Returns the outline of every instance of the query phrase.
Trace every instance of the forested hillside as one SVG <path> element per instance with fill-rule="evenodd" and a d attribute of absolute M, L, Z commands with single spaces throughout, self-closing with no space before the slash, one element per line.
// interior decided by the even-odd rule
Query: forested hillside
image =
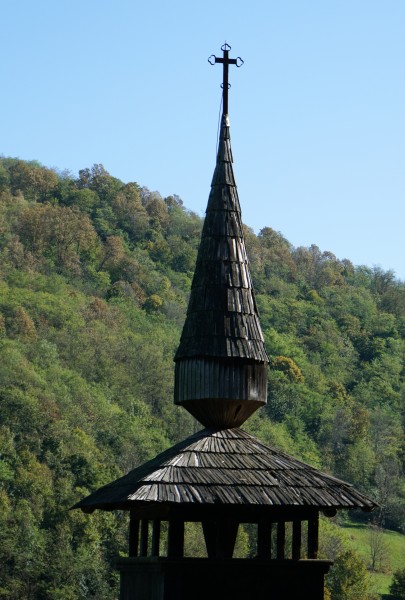
<path fill-rule="evenodd" d="M 116 599 L 117 576 L 111 566 L 113 558 L 126 551 L 127 515 L 96 513 L 90 517 L 68 508 L 82 497 L 201 427 L 183 409 L 173 406 L 173 358 L 183 324 L 202 223 L 175 195 L 165 198 L 134 183 L 125 184 L 98 165 L 81 170 L 78 178 L 20 160 L 0 158 L 0 598 L 18 600 Z M 380 523 L 401 532 L 405 529 L 404 425 L 405 377 L 405 283 L 396 280 L 392 273 L 343 261 L 315 246 L 295 248 L 279 233 L 266 226 L 257 236 L 246 227 L 246 240 L 266 344 L 270 358 L 268 404 L 244 425 L 258 437 L 352 483 L 381 503 Z"/>

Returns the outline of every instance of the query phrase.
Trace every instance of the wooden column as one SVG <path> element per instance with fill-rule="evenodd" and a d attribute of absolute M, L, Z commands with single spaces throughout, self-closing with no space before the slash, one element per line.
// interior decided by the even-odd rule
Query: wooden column
<path fill-rule="evenodd" d="M 134 557 L 138 556 L 139 538 L 139 527 L 140 525 L 139 520 L 134 515 L 133 511 L 130 511 L 129 534 L 129 556 Z"/>
<path fill-rule="evenodd" d="M 308 559 L 316 559 L 318 552 L 319 527 L 319 514 L 317 513 L 312 519 L 308 520 Z"/>
<path fill-rule="evenodd" d="M 272 524 L 269 520 L 263 520 L 258 522 L 257 541 L 257 550 L 258 558 L 267 560 L 271 558 Z"/>
<path fill-rule="evenodd" d="M 277 524 L 277 559 L 284 559 L 285 557 L 285 522 L 280 520 Z"/>
<path fill-rule="evenodd" d="M 168 544 L 168 557 L 175 557 L 179 558 L 184 556 L 184 521 L 177 519 L 172 519 L 169 521 Z"/>
<path fill-rule="evenodd" d="M 146 519 L 142 519 L 141 522 L 141 529 L 140 550 L 140 556 L 145 557 L 148 555 L 148 543 L 149 525 L 149 521 Z"/>
<path fill-rule="evenodd" d="M 209 558 L 232 558 L 238 531 L 239 523 L 233 519 L 227 519 L 226 518 L 219 520 L 206 520 L 202 521 L 203 532 L 206 544 L 207 552 Z"/>
<path fill-rule="evenodd" d="M 215 522 L 213 521 L 203 520 L 202 523 L 203 532 L 207 551 L 208 558 L 216 558 L 217 554 L 217 546 L 216 542 L 217 540 Z"/>
<path fill-rule="evenodd" d="M 293 528 L 292 551 L 292 560 L 299 560 L 301 556 L 301 521 L 295 520 L 297 521 L 293 521 Z"/>
<path fill-rule="evenodd" d="M 152 538 L 152 544 L 151 555 L 155 557 L 159 557 L 160 545 L 161 520 L 156 519 L 153 521 Z"/>

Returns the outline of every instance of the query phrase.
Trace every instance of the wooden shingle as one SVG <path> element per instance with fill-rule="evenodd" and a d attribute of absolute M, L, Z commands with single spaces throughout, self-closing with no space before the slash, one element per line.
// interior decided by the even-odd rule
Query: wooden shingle
<path fill-rule="evenodd" d="M 223 115 L 218 153 L 195 270 L 186 320 L 175 360 L 194 357 L 209 357 L 230 358 L 267 363 L 268 359 L 258 318 L 258 312 L 253 290 L 243 232 L 240 206 L 233 171 L 228 116 Z"/>
<path fill-rule="evenodd" d="M 318 470 L 280 451 L 261 442 L 241 429 L 227 429 L 216 431 L 205 429 L 190 437 L 119 479 L 105 486 L 78 503 L 74 508 L 111 510 L 116 508 L 131 509 L 142 503 L 206 504 L 249 505 L 275 507 L 310 507 L 318 510 L 359 508 L 370 511 L 377 505 L 372 500 L 354 489 L 351 485 Z"/>

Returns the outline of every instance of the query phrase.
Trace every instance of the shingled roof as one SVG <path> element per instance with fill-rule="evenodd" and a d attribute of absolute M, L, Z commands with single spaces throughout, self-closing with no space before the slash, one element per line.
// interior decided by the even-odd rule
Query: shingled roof
<path fill-rule="evenodd" d="M 322 472 L 263 443 L 245 431 L 236 428 L 216 431 L 204 429 L 162 453 L 152 460 L 133 470 L 123 477 L 101 488 L 74 506 L 90 512 L 95 509 L 129 509 L 148 504 L 188 504 L 284 507 L 306 507 L 320 510 L 360 508 L 364 510 L 371 510 L 378 505 L 355 489 L 351 485 Z"/>
<path fill-rule="evenodd" d="M 242 225 L 240 205 L 232 167 L 233 162 L 230 141 L 229 120 L 227 115 L 223 115 L 222 120 L 216 166 L 214 172 L 191 291 L 188 309 L 179 347 L 175 356 L 176 361 L 182 358 L 199 356 L 248 359 L 264 363 L 268 362 L 249 270 Z"/>

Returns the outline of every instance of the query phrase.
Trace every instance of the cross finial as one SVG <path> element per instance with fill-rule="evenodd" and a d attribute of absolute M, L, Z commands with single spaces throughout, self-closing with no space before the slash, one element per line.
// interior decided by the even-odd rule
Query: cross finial
<path fill-rule="evenodd" d="M 208 58 L 208 62 L 212 65 L 219 63 L 223 64 L 223 82 L 221 87 L 223 88 L 223 115 L 228 114 L 228 90 L 230 86 L 228 79 L 228 69 L 230 64 L 234 64 L 238 67 L 240 67 L 245 63 L 239 56 L 235 59 L 229 58 L 229 52 L 232 48 L 226 43 L 220 48 L 223 52 L 223 57 L 219 58 L 214 55 L 212 55 Z"/>

